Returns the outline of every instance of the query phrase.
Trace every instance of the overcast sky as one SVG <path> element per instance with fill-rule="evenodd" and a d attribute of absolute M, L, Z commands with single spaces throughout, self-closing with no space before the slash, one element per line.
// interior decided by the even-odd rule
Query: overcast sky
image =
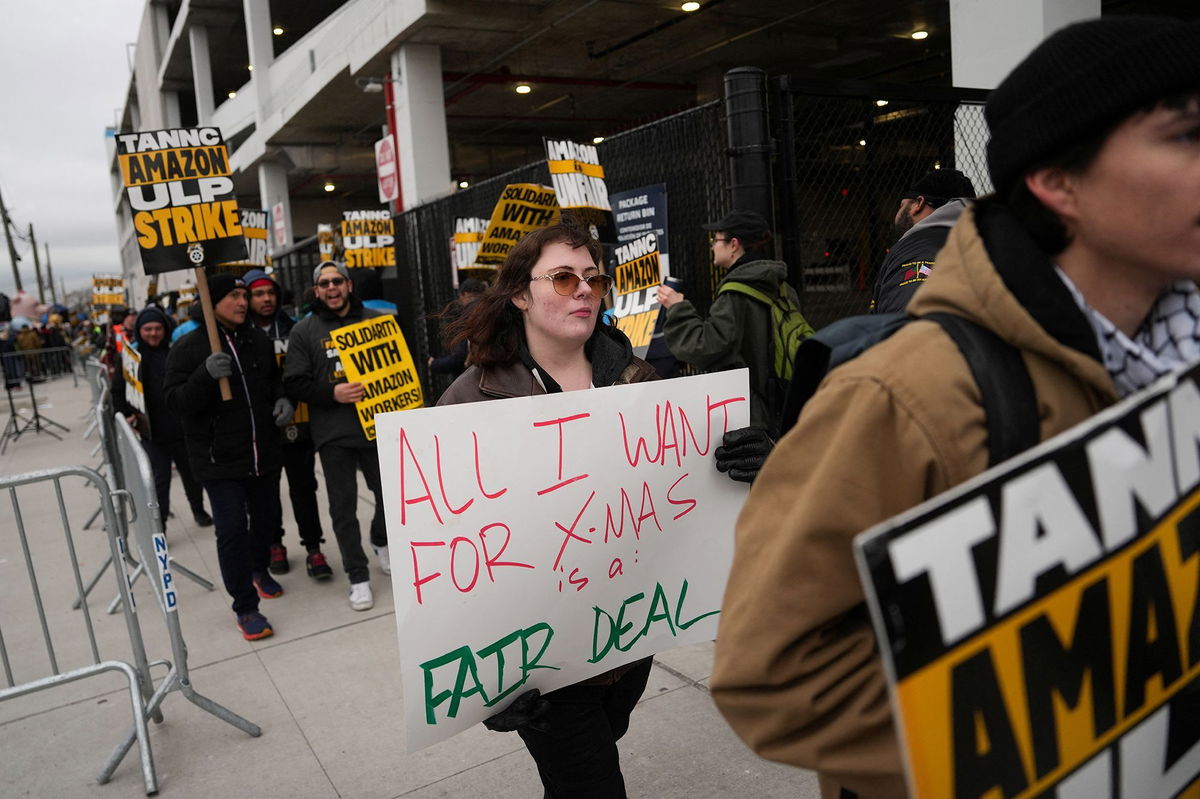
<path fill-rule="evenodd" d="M 112 126 L 129 86 L 130 72 L 125 43 L 134 42 L 146 0 L 0 0 L 0 140 L 0 191 L 11 216 L 23 236 L 32 222 L 45 272 L 43 241 L 49 243 L 55 278 L 64 277 L 68 291 L 83 287 L 94 272 L 120 271 L 104 134 L 105 127 Z M 36 281 L 29 243 L 16 240 L 24 289 L 35 293 Z M 0 292 L 12 295 L 15 281 L 7 248 L 0 240 Z"/>

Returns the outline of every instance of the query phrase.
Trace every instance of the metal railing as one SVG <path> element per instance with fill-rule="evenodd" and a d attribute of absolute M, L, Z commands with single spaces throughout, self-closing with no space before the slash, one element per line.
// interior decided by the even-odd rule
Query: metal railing
<path fill-rule="evenodd" d="M 112 490 L 102 475 L 85 467 L 64 467 L 21 475 L 0 477 L 0 490 L 9 494 L 15 527 L 26 570 L 50 672 L 18 683 L 2 631 L 13 626 L 7 618 L 0 618 L 0 655 L 7 687 L 0 690 L 0 702 L 112 671 L 121 672 L 127 679 L 133 717 L 132 737 L 138 742 L 146 794 L 154 794 L 158 788 L 147 726 L 152 688 L 150 669 L 129 585 L 122 570 L 116 570 L 117 591 L 124 600 L 124 617 L 132 653 L 132 662 L 101 657 L 97 643 L 95 625 L 86 604 L 75 539 L 64 500 L 62 480 L 67 477 L 81 477 L 97 492 L 108 535 L 109 558 L 115 563 L 120 563 L 117 540 L 113 532 L 119 528 L 112 497 L 122 492 Z M 81 616 L 91 663 L 66 670 L 61 669 L 47 611 L 37 561 L 51 563 L 44 568 L 61 569 L 61 557 L 35 556 L 28 532 L 18 488 L 51 483 L 57 504 L 71 572 L 82 612 Z M 105 783 L 129 747 L 122 741 L 121 757 L 107 761 L 97 781 Z M 48 532 L 38 529 L 36 541 L 44 549 Z M 21 654 L 30 654 L 27 646 Z"/>

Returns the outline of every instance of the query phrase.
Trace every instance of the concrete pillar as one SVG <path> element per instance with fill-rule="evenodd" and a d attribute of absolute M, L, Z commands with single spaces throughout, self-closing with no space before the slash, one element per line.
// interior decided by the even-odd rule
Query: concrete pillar
<path fill-rule="evenodd" d="M 1101 0 L 1010 0 L 1000 3 L 989 0 L 949 0 L 952 44 L 952 79 L 954 87 L 992 89 L 1041 42 L 1057 30 L 1073 22 L 1101 16 Z M 987 127 L 982 114 L 982 106 L 964 105 L 957 110 L 955 118 L 955 166 L 971 179 L 980 195 L 993 190 L 986 164 Z"/>
<path fill-rule="evenodd" d="M 208 43 L 207 28 L 199 25 L 191 25 L 188 30 L 194 89 L 198 123 L 203 126 L 210 121 L 215 108 L 210 53 Z"/>
<path fill-rule="evenodd" d="M 445 116 L 440 49 L 438 45 L 407 43 L 391 54 L 392 74 L 395 79 L 393 115 L 404 209 L 444 196 L 452 190 L 447 130 Z"/>
<path fill-rule="evenodd" d="M 281 203 L 286 234 L 284 243 L 281 245 L 275 238 L 276 219 L 272 215 L 268 232 L 268 250 L 273 252 L 289 246 L 294 242 L 294 230 L 292 222 L 286 167 L 274 161 L 264 160 L 258 164 L 258 173 L 260 200 L 263 208 L 271 212 Z"/>
<path fill-rule="evenodd" d="M 268 72 L 274 58 L 273 51 L 271 14 L 269 0 L 243 0 L 249 62 L 254 68 L 250 73 L 252 85 L 257 101 L 257 125 L 261 129 L 266 116 L 271 94 Z"/>
<path fill-rule="evenodd" d="M 179 99 L 179 94 L 175 91 L 162 91 L 163 110 L 165 127 L 170 128 L 180 127 L 182 123 L 181 118 Z"/>

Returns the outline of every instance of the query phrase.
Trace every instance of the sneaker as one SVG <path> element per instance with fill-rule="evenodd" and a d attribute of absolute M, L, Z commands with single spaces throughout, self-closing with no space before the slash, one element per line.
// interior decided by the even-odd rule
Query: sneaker
<path fill-rule="evenodd" d="M 327 562 L 325 555 L 319 551 L 308 553 L 306 560 L 306 569 L 309 576 L 317 580 L 325 580 L 330 579 L 333 575 L 333 571 Z"/>
<path fill-rule="evenodd" d="M 349 603 L 352 609 L 359 611 L 363 611 L 371 609 L 374 604 L 373 594 L 369 582 L 364 582 L 360 583 L 353 583 L 350 588 L 349 597 Z"/>
<path fill-rule="evenodd" d="M 202 509 L 194 514 L 194 520 L 197 526 L 202 527 L 209 527 L 213 525 L 213 519 L 207 512 Z"/>
<path fill-rule="evenodd" d="M 378 560 L 380 569 L 386 576 L 391 574 L 390 558 L 388 546 L 373 547 Z"/>
<path fill-rule="evenodd" d="M 268 570 L 274 574 L 286 574 L 291 569 L 287 559 L 287 554 L 286 547 L 281 544 L 274 544 L 270 546 L 270 556 Z"/>
<path fill-rule="evenodd" d="M 283 587 L 267 572 L 256 573 L 251 579 L 260 597 L 264 599 L 270 599 L 277 598 L 283 595 L 284 591 Z"/>
<path fill-rule="evenodd" d="M 237 619 L 237 625 L 245 640 L 259 640 L 273 635 L 273 630 L 266 618 L 260 612 L 253 612 L 239 615 Z"/>

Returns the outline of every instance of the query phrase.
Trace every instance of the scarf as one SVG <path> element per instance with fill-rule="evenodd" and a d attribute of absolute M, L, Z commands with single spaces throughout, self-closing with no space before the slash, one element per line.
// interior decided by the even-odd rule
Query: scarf
<path fill-rule="evenodd" d="M 1192 281 L 1177 281 L 1162 292 L 1139 328 L 1132 337 L 1127 336 L 1102 314 L 1088 304 L 1080 291 L 1060 268 L 1055 266 L 1056 271 L 1089 321 L 1096 335 L 1103 360 L 1120 395 L 1124 397 L 1143 389 L 1161 377 L 1200 360 L 1200 291 Z"/>

